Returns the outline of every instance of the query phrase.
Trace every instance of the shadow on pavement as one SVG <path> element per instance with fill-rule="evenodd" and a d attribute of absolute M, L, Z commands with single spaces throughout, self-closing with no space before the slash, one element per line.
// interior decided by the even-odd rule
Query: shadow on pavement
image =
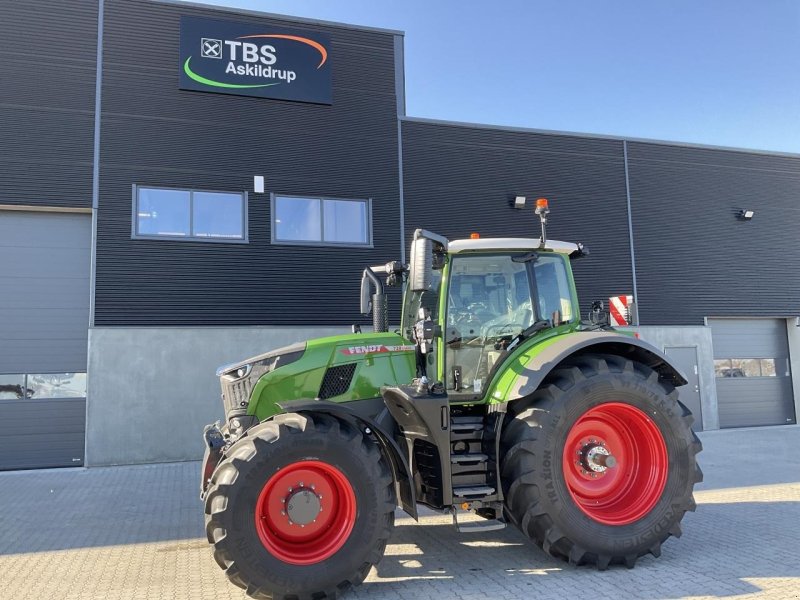
<path fill-rule="evenodd" d="M 355 595 L 374 598 L 402 593 L 405 597 L 417 597 L 414 585 L 429 591 L 431 583 L 440 580 L 462 596 L 508 597 L 508 589 L 518 590 L 518 597 L 605 598 L 650 598 L 657 599 L 690 596 L 728 597 L 759 592 L 761 588 L 747 579 L 800 578 L 800 552 L 797 544 L 800 519 L 800 502 L 705 504 L 684 519 L 684 536 L 665 542 L 661 558 L 642 557 L 633 571 L 618 566 L 601 573 L 592 567 L 574 567 L 550 557 L 512 528 L 486 534 L 458 534 L 448 525 L 419 526 L 406 519 L 399 522 L 385 557 L 372 577 Z M 800 597 L 800 585 L 796 581 L 782 583 L 793 588 Z"/>

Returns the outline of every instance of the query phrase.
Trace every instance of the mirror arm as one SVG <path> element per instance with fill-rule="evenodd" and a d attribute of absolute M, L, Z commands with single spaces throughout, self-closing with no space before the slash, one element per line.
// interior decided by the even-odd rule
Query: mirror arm
<path fill-rule="evenodd" d="M 377 294 L 382 295 L 383 293 L 383 287 L 381 282 L 371 267 L 366 267 L 362 273 L 361 292 L 361 300 L 360 305 L 361 313 L 366 316 L 371 313 L 373 308 L 370 291 L 371 291 L 370 284 L 374 285 Z"/>

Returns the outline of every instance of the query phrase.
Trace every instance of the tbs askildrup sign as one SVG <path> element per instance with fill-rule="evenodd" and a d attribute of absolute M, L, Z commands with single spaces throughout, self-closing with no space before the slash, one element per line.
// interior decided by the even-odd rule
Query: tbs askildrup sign
<path fill-rule="evenodd" d="M 332 104 L 330 37 L 324 33 L 293 30 L 282 28 L 184 16 L 181 20 L 180 55 L 180 89 L 241 95 L 324 104 Z"/>

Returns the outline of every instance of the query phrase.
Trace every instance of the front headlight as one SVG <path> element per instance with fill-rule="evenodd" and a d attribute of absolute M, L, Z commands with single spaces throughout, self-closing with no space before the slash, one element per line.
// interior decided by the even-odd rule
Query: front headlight
<path fill-rule="evenodd" d="M 218 368 L 216 373 L 221 379 L 224 391 L 226 384 L 242 384 L 246 391 L 249 401 L 249 394 L 257 381 L 263 376 L 278 368 L 299 360 L 303 356 L 307 344 L 303 342 L 285 347 L 236 363 L 229 364 Z"/>

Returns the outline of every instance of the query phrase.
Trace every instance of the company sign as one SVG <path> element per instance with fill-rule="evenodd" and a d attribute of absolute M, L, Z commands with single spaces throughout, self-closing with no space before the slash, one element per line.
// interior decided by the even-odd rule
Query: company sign
<path fill-rule="evenodd" d="M 326 104 L 332 104 L 330 41 L 328 34 L 267 26 L 184 16 L 181 20 L 180 61 L 180 89 Z"/>

